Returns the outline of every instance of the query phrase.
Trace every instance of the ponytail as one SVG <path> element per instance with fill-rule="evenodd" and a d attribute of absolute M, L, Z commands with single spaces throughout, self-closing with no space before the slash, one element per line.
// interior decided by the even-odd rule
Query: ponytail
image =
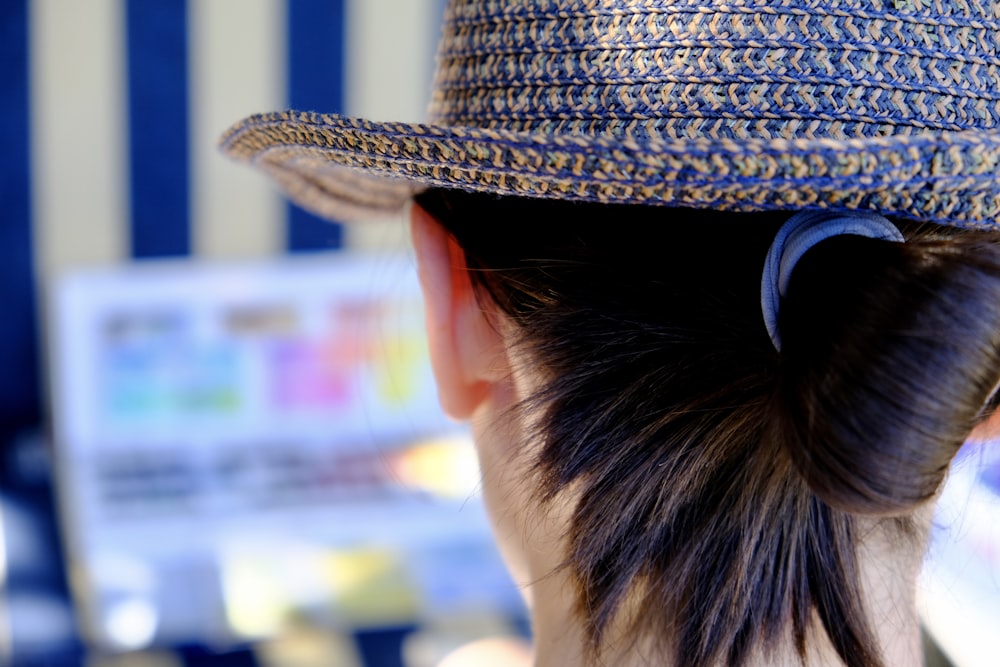
<path fill-rule="evenodd" d="M 984 406 L 1000 376 L 1000 247 L 993 238 L 969 232 L 951 235 L 917 236 L 901 244 L 853 236 L 832 238 L 811 249 L 796 267 L 781 310 L 780 328 L 784 342 L 772 415 L 774 436 L 780 439 L 811 490 L 832 507 L 856 514 L 891 516 L 906 514 L 935 495 L 944 478 L 951 460 L 983 413 Z"/>

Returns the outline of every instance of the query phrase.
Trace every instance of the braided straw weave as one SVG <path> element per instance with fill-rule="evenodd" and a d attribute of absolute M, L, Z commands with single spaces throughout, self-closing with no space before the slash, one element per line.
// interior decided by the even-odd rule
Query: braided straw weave
<path fill-rule="evenodd" d="M 428 124 L 383 123 L 297 111 L 252 116 L 232 127 L 221 140 L 224 152 L 268 171 L 302 205 L 333 219 L 352 220 L 397 209 L 419 187 L 438 186 L 537 197 L 752 210 L 783 208 L 860 208 L 963 227 L 1000 228 L 1000 3 L 977 0 L 451 0 L 446 15 Z"/>

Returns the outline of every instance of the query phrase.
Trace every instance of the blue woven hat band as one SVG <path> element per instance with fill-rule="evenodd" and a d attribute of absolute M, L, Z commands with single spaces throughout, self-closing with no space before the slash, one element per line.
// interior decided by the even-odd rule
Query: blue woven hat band
<path fill-rule="evenodd" d="M 351 220 L 399 209 L 411 193 L 423 187 L 444 187 L 529 197 L 754 211 L 774 209 L 841 209 L 864 210 L 968 228 L 1000 228 L 1000 2 L 978 0 L 451 0 L 446 11 L 430 116 L 427 123 L 390 123 L 295 111 L 256 115 L 236 124 L 221 140 L 225 153 L 265 170 L 300 204 L 332 219 Z"/>

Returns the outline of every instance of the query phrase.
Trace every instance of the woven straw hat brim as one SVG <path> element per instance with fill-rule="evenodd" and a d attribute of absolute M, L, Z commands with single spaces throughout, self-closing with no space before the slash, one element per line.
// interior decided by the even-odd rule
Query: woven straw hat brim
<path fill-rule="evenodd" d="M 823 208 L 861 209 L 964 228 L 1000 229 L 1000 189 L 996 180 L 1000 161 L 1000 134 L 980 130 L 854 139 L 711 139 L 669 140 L 537 134 L 473 127 L 378 122 L 314 113 L 286 112 L 251 116 L 231 128 L 220 141 L 223 151 L 266 170 L 301 206 L 334 220 L 352 221 L 397 211 L 415 191 L 430 186 L 569 200 L 714 208 L 734 211 Z"/>

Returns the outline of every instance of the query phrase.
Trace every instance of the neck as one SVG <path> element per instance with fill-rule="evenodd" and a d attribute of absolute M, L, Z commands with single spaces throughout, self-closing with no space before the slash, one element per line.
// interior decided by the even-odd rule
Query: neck
<path fill-rule="evenodd" d="M 531 490 L 532 446 L 516 447 L 509 443 L 531 443 L 534 430 L 506 407 L 518 404 L 532 394 L 521 375 L 515 374 L 506 390 L 510 396 L 500 394 L 501 383 L 497 383 L 494 396 L 480 408 L 473 425 L 483 478 L 484 497 L 501 550 L 531 609 L 536 667 L 577 667 L 594 665 L 687 667 L 672 663 L 669 650 L 661 653 L 661 643 L 651 636 L 648 641 L 636 641 L 622 624 L 608 628 L 598 656 L 590 655 L 585 629 L 577 612 L 576 583 L 568 569 L 560 567 L 566 553 L 566 527 L 571 524 L 576 492 L 571 486 L 563 490 L 565 495 L 540 511 Z M 867 536 L 856 554 L 860 564 L 861 590 L 871 629 L 880 645 L 884 667 L 921 667 L 922 657 L 919 626 L 915 602 L 915 587 L 926 539 L 906 538 L 892 528 L 874 523 L 859 527 L 858 534 Z M 816 618 L 806 633 L 806 664 L 810 667 L 844 667 Z M 739 667 L 803 667 L 789 626 L 787 637 L 769 652 L 756 655 Z M 913 518 L 913 533 L 928 536 L 933 509 L 930 504 Z M 669 571 L 663 574 L 666 581 L 676 580 Z"/>
<path fill-rule="evenodd" d="M 575 611 L 574 584 L 568 571 L 537 573 L 530 586 L 536 667 L 577 667 L 581 665 L 614 665 L 618 667 L 680 666 L 670 661 L 670 657 L 658 653 L 653 642 L 637 642 L 627 637 L 623 628 L 612 627 L 599 655 L 589 660 L 584 629 Z M 921 561 L 921 551 L 899 555 L 886 538 L 869 539 L 858 554 L 862 561 L 862 589 L 871 626 L 882 648 L 884 665 L 894 667 L 920 667 L 923 663 L 919 623 L 915 603 L 915 584 Z M 814 619 L 807 636 L 805 666 L 844 666 L 827 637 L 818 618 Z M 742 667 L 802 667 L 803 663 L 797 651 L 789 627 L 788 638 L 768 654 L 760 653 Z"/>

